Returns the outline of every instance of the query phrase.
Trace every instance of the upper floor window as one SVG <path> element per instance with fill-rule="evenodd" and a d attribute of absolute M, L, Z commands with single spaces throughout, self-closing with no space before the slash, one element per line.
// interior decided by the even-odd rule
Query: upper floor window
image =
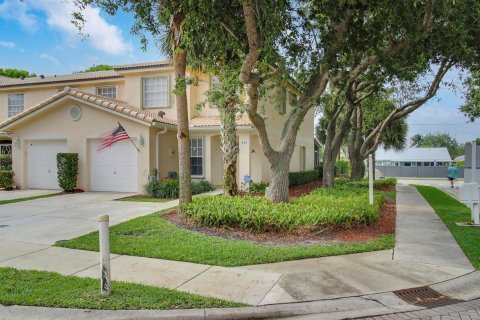
<path fill-rule="evenodd" d="M 143 78 L 143 107 L 168 107 L 168 77 L 165 76 L 161 77 Z"/>
<path fill-rule="evenodd" d="M 306 147 L 304 146 L 300 146 L 300 171 L 305 171 L 306 169 Z"/>
<path fill-rule="evenodd" d="M 194 138 L 190 139 L 190 149 L 191 171 L 191 175 L 194 176 L 203 176 L 203 140 L 200 136 L 200 138 Z"/>
<path fill-rule="evenodd" d="M 279 113 L 282 115 L 286 114 L 287 102 L 287 91 L 285 87 L 282 87 L 280 90 L 280 96 Z"/>
<path fill-rule="evenodd" d="M 116 88 L 115 86 L 103 86 L 101 87 L 96 87 L 96 94 L 104 97 L 109 98 L 116 99 L 117 95 Z"/>
<path fill-rule="evenodd" d="M 15 93 L 13 94 L 8 94 L 8 117 L 12 117 L 20 113 L 24 110 L 24 93 Z"/>

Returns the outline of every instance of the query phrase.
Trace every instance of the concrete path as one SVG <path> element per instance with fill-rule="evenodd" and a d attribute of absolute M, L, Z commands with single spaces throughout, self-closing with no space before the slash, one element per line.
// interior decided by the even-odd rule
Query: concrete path
<path fill-rule="evenodd" d="M 472 269 L 472 266 L 452 235 L 433 209 L 415 188 L 410 186 L 398 186 L 397 206 L 396 245 L 394 252 L 394 259 L 401 261 L 419 262 L 427 264 L 439 265 L 467 269 Z"/>
<path fill-rule="evenodd" d="M 464 183 L 463 179 L 459 179 L 458 181 L 455 181 L 454 188 L 451 188 L 450 182 L 446 179 L 442 178 L 441 179 L 437 178 L 422 178 L 424 179 L 419 178 L 415 179 L 416 178 L 400 178 L 397 183 L 404 185 L 422 185 L 433 186 L 438 188 L 448 193 L 454 197 L 454 198 L 458 199 L 459 195 L 459 189 Z"/>
<path fill-rule="evenodd" d="M 0 190 L 0 201 L 10 200 L 22 198 L 27 198 L 36 196 L 40 196 L 44 195 L 53 194 L 61 192 L 61 190 L 52 190 L 32 189 L 27 189 L 23 190 L 12 190 L 10 191 Z"/>
<path fill-rule="evenodd" d="M 367 253 L 231 268 L 129 256 L 112 255 L 112 279 L 165 287 L 255 305 L 263 305 L 327 299 L 376 294 L 401 289 L 421 286 L 448 280 L 470 273 L 473 269 L 446 228 L 429 206 L 412 187 L 400 187 L 397 201 L 399 210 L 398 215 L 397 244 L 395 250 L 389 250 Z M 45 218 L 65 220 L 70 224 L 79 224 L 87 226 L 83 212 L 88 215 L 88 208 L 96 213 L 89 215 L 91 223 L 87 232 L 93 231 L 98 213 L 110 212 L 118 202 L 124 210 L 133 210 L 128 203 L 108 200 L 104 196 L 96 206 L 87 201 L 70 210 L 47 214 L 37 213 L 41 217 L 31 216 L 27 212 L 49 208 L 47 201 L 36 200 L 26 209 L 21 206 L 15 207 L 20 220 L 23 213 L 26 221 L 34 221 L 34 225 L 28 224 L 28 231 L 17 230 L 23 234 L 18 235 L 0 230 L 0 267 L 10 267 L 54 271 L 67 275 L 98 277 L 98 253 L 49 246 L 53 241 L 64 238 L 68 239 L 79 232 L 76 227 L 68 227 L 68 236 L 58 229 L 48 229 L 51 234 L 36 231 L 34 226 Z M 134 204 L 139 211 L 123 215 L 121 209 L 113 220 L 117 221 L 144 214 L 150 209 Z M 63 204 L 68 207 L 72 201 L 65 196 Z M 163 204 L 153 204 L 156 211 Z M 8 220 L 0 224 L 9 224 Z"/>

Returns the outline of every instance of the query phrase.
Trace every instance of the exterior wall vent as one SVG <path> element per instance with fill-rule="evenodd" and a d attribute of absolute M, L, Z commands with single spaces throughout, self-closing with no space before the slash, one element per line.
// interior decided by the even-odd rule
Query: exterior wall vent
<path fill-rule="evenodd" d="M 81 108 L 77 105 L 74 105 L 70 107 L 69 111 L 69 115 L 72 120 L 75 121 L 79 120 L 81 118 L 82 112 Z"/>

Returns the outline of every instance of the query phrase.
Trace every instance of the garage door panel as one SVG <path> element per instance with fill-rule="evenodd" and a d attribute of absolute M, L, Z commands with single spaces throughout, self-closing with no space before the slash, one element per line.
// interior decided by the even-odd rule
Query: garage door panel
<path fill-rule="evenodd" d="M 50 189 L 59 189 L 57 174 L 57 154 L 67 152 L 67 144 L 66 140 L 41 140 L 37 141 L 32 141 L 28 143 L 27 152 L 28 178 L 28 184 L 29 188 Z"/>
<path fill-rule="evenodd" d="M 106 191 L 129 192 L 137 192 L 137 184 L 138 152 L 131 143 L 130 141 L 122 141 L 115 144 L 111 147 L 97 152 L 98 141 L 90 143 L 90 187 L 92 191 Z"/>

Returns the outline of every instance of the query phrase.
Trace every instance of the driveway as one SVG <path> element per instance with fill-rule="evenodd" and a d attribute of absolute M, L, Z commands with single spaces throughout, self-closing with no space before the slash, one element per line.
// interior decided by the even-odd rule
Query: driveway
<path fill-rule="evenodd" d="M 27 242 L 33 244 L 52 245 L 59 240 L 67 240 L 97 230 L 97 216 L 105 214 L 110 215 L 110 221 L 112 225 L 176 205 L 176 200 L 164 203 L 146 203 L 119 201 L 114 200 L 131 195 L 123 193 L 87 192 L 68 195 L 63 195 L 3 205 L 0 205 L 0 241 Z"/>
<path fill-rule="evenodd" d="M 36 196 L 40 196 L 57 193 L 61 192 L 61 190 L 54 190 L 32 189 L 26 189 L 24 190 L 0 191 L 0 201 L 10 200 L 22 198 L 27 198 Z"/>

